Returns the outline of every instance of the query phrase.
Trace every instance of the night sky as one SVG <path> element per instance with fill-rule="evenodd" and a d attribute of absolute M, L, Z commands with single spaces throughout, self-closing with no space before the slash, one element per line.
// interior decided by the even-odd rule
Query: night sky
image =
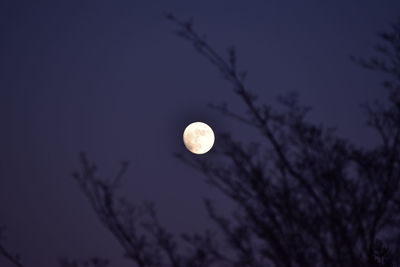
<path fill-rule="evenodd" d="M 207 34 L 208 41 L 223 54 L 231 44 L 237 49 L 240 68 L 248 71 L 248 86 L 264 102 L 273 104 L 277 95 L 297 90 L 303 103 L 314 107 L 309 119 L 337 127 L 338 133 L 363 145 L 374 143 L 374 136 L 365 129 L 360 103 L 383 96 L 380 76 L 362 69 L 351 62 L 349 55 L 364 56 L 373 54 L 373 46 L 378 40 L 376 33 L 387 28 L 400 14 L 400 0 L 374 1 L 231 1 L 53 1 L 5 1 L 0 3 L 0 209 L 0 225 L 7 225 L 5 246 L 19 253 L 27 266 L 56 267 L 59 257 L 80 258 L 98 256 L 111 259 L 115 266 L 128 266 L 126 260 L 122 260 L 122 249 L 110 233 L 102 227 L 70 174 L 79 168 L 78 153 L 83 150 L 99 167 L 99 173 L 105 177 L 115 174 L 121 160 L 129 160 L 131 164 L 120 192 L 133 202 L 155 201 L 162 222 L 173 232 L 198 231 L 210 226 L 202 201 L 203 196 L 212 198 L 222 210 L 230 206 L 226 200 L 204 183 L 204 176 L 174 157 L 175 152 L 188 153 L 181 142 L 184 126 L 193 121 L 205 121 L 218 133 L 228 132 L 238 139 L 247 141 L 252 135 L 251 129 L 243 127 L 207 107 L 208 103 L 227 102 L 240 113 L 244 108 L 219 73 L 186 42 L 175 35 L 176 26 L 163 17 L 166 11 L 185 19 L 193 16 L 196 30 Z M 0 257 L 0 266 L 9 266 Z"/>

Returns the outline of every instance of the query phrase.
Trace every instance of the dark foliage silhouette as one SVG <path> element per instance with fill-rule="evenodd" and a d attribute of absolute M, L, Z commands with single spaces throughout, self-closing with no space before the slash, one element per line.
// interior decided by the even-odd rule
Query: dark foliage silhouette
<path fill-rule="evenodd" d="M 394 266 L 399 261 L 400 249 L 400 199 L 399 190 L 400 168 L 400 21 L 392 26 L 391 31 L 380 34 L 380 39 L 385 43 L 376 47 L 379 56 L 369 59 L 352 58 L 355 62 L 368 69 L 384 72 L 388 76 L 383 86 L 388 93 L 388 100 L 383 103 L 365 104 L 368 127 L 379 134 L 377 145 L 372 148 L 359 147 L 348 140 L 337 136 L 334 130 L 311 122 L 306 119 L 309 108 L 299 104 L 296 94 L 278 98 L 279 108 L 259 104 L 245 84 L 246 73 L 238 70 L 235 49 L 229 49 L 227 59 L 217 53 L 193 28 L 191 21 L 182 21 L 170 14 L 166 17 L 178 26 L 178 35 L 192 44 L 197 51 L 214 65 L 232 87 L 234 92 L 242 101 L 248 110 L 243 116 L 223 105 L 211 106 L 218 111 L 253 127 L 264 138 L 258 143 L 246 144 L 233 139 L 228 133 L 218 137 L 218 144 L 208 158 L 184 155 L 176 155 L 183 161 L 204 173 L 209 183 L 217 188 L 237 205 L 234 213 L 228 218 L 221 216 L 209 200 L 205 204 L 210 216 L 224 237 L 217 242 L 213 233 L 183 235 L 179 241 L 160 224 L 152 205 L 133 205 L 117 197 L 116 189 L 120 178 L 127 168 L 125 163 L 114 180 L 107 181 L 96 178 L 96 167 L 82 155 L 81 160 L 83 168 L 75 177 L 104 225 L 113 233 L 123 247 L 126 256 L 140 266 L 344 266 Z"/>
<path fill-rule="evenodd" d="M 198 157 L 180 153 L 177 157 L 205 174 L 208 182 L 236 204 L 235 211 L 228 217 L 221 216 L 212 202 L 206 200 L 205 205 L 211 218 L 219 228 L 214 232 L 208 230 L 200 234 L 187 234 L 177 237 L 167 231 L 158 220 L 154 207 L 151 203 L 131 204 L 119 195 L 118 186 L 129 165 L 124 161 L 116 176 L 111 179 L 99 178 L 96 166 L 81 153 L 81 170 L 74 173 L 74 177 L 102 223 L 115 237 L 123 248 L 124 255 L 139 267 L 166 266 L 182 267 L 219 266 L 247 266 L 302 267 L 317 266 L 354 267 L 397 266 L 400 259 L 400 196 L 399 192 L 400 168 L 400 20 L 387 32 L 379 34 L 383 44 L 376 47 L 379 56 L 370 59 L 352 58 L 356 63 L 367 69 L 384 72 L 387 78 L 383 85 L 389 98 L 385 101 L 365 105 L 367 124 L 378 135 L 377 144 L 372 148 L 360 147 L 337 135 L 334 130 L 308 121 L 306 117 L 309 108 L 299 104 L 297 96 L 293 94 L 278 98 L 278 107 L 258 103 L 254 94 L 245 85 L 246 73 L 238 69 L 235 49 L 229 49 L 226 58 L 217 53 L 193 27 L 191 21 L 181 21 L 169 13 L 166 17 L 178 27 L 178 35 L 193 45 L 199 53 L 214 65 L 232 87 L 233 91 L 242 101 L 247 110 L 245 114 L 240 114 L 224 105 L 212 105 L 214 109 L 250 126 L 261 135 L 260 141 L 252 143 L 239 142 L 227 134 L 218 135 L 218 143 L 208 157 Z M 61 266 L 106 266 L 109 262 L 95 259 L 84 262 L 62 261 Z M 7 257 L 0 244 L 1 253 Z"/>

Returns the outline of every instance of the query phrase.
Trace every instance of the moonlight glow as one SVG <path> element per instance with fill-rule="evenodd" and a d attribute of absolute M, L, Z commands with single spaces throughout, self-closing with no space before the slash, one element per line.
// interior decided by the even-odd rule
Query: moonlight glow
<path fill-rule="evenodd" d="M 203 154 L 209 151 L 212 147 L 215 139 L 213 131 L 208 125 L 202 122 L 195 122 L 188 125 L 184 131 L 183 136 L 183 141 L 187 149 L 193 153 L 198 154 Z"/>

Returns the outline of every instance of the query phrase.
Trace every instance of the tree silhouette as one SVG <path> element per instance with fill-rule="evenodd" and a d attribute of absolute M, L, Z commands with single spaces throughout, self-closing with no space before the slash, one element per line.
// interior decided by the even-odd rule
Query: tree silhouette
<path fill-rule="evenodd" d="M 231 217 L 220 216 L 210 201 L 205 202 L 210 217 L 225 237 L 217 242 L 212 233 L 183 235 L 180 242 L 160 224 L 153 207 L 149 205 L 135 206 L 117 197 L 116 190 L 120 178 L 127 168 L 125 163 L 115 179 L 108 181 L 97 179 L 95 165 L 88 162 L 84 155 L 81 156 L 83 171 L 74 175 L 102 222 L 116 237 L 124 249 L 126 256 L 141 266 L 304 266 L 393 266 L 399 261 L 400 249 L 400 196 L 399 192 L 400 170 L 400 20 L 391 26 L 391 31 L 379 34 L 384 44 L 375 47 L 380 56 L 369 59 L 352 58 L 355 62 L 368 69 L 385 72 L 389 79 L 382 84 L 389 94 L 386 103 L 375 102 L 364 106 L 369 127 L 379 135 L 379 143 L 373 148 L 360 147 L 347 140 L 337 136 L 334 130 L 311 122 L 306 119 L 309 108 L 299 104 L 297 96 L 293 94 L 278 99 L 279 108 L 257 103 L 255 95 L 245 86 L 245 73 L 238 70 L 235 49 L 229 49 L 226 58 L 217 53 L 193 27 L 191 21 L 182 21 L 168 13 L 167 18 L 178 26 L 178 35 L 191 43 L 198 52 L 215 66 L 247 108 L 247 112 L 243 115 L 236 113 L 225 105 L 211 106 L 220 112 L 251 126 L 262 135 L 262 142 L 245 144 L 234 139 L 228 134 L 222 134 L 216 147 L 210 157 L 202 158 L 185 154 L 176 155 L 183 161 L 204 173 L 208 182 L 236 204 L 236 208 Z"/>
<path fill-rule="evenodd" d="M 250 267 L 261 266 L 288 267 L 331 266 L 339 267 L 358 266 L 397 266 L 400 259 L 400 155 L 400 20 L 388 31 L 379 35 L 383 44 L 376 47 L 379 56 L 370 59 L 352 58 L 356 63 L 368 69 L 385 73 L 388 78 L 383 84 L 389 98 L 384 103 L 376 102 L 364 106 L 369 127 L 378 134 L 378 143 L 372 148 L 360 147 L 336 134 L 334 130 L 308 121 L 306 117 L 309 108 L 299 104 L 297 96 L 293 94 L 278 98 L 279 107 L 258 103 L 254 94 L 246 87 L 245 80 L 246 74 L 238 69 L 235 49 L 229 49 L 226 58 L 219 54 L 193 28 L 191 21 L 183 21 L 168 13 L 167 18 L 178 27 L 178 35 L 192 44 L 199 53 L 214 65 L 232 87 L 232 91 L 241 99 L 247 110 L 245 114 L 239 114 L 225 105 L 211 106 L 223 114 L 249 125 L 261 134 L 261 141 L 252 143 L 239 142 L 227 134 L 221 134 L 215 148 L 209 157 L 198 157 L 180 153 L 177 157 L 205 174 L 208 182 L 235 203 L 235 211 L 228 217 L 221 216 L 211 201 L 206 200 L 205 205 L 211 218 L 215 223 L 223 237 L 218 240 L 215 233 L 208 230 L 203 233 L 187 234 L 177 237 L 168 232 L 159 221 L 153 205 L 149 203 L 135 205 L 125 200 L 118 192 L 118 186 L 129 165 L 125 161 L 116 176 L 111 179 L 99 178 L 96 166 L 81 153 L 81 170 L 74 173 L 74 177 L 102 223 L 115 237 L 123 248 L 124 255 L 140 267 L 167 266 L 181 267 L 220 266 Z M 64 261 L 63 266 L 79 266 L 77 262 Z"/>
<path fill-rule="evenodd" d="M 98 180 L 95 175 L 96 168 L 82 154 L 81 158 L 83 170 L 74 175 L 102 222 L 116 237 L 124 249 L 126 256 L 141 266 L 368 266 L 392 266 L 399 260 L 400 250 L 400 199 L 399 190 L 400 168 L 399 148 L 400 134 L 400 22 L 393 25 L 390 32 L 381 33 L 380 37 L 386 44 L 375 47 L 383 57 L 366 60 L 353 58 L 356 62 L 369 69 L 382 71 L 392 78 L 382 84 L 388 92 L 389 98 L 385 104 L 376 102 L 365 106 L 369 126 L 379 134 L 379 144 L 371 149 L 359 147 L 344 139 L 337 136 L 333 130 L 307 121 L 305 116 L 310 109 L 299 104 L 295 95 L 278 98 L 282 107 L 279 111 L 268 105 L 259 105 L 255 97 L 245 85 L 245 73 L 238 70 L 235 50 L 230 48 L 226 59 L 220 55 L 194 30 L 190 21 L 181 21 L 170 14 L 166 17 L 179 27 L 178 35 L 191 43 L 199 53 L 210 61 L 233 87 L 233 91 L 243 102 L 247 109 L 246 115 L 237 114 L 223 105 L 212 106 L 224 114 L 254 127 L 263 137 L 263 143 L 242 144 L 226 134 L 221 135 L 211 159 L 184 155 L 178 157 L 206 174 L 210 183 L 236 203 L 236 210 L 229 219 L 219 215 L 211 202 L 206 201 L 206 206 L 212 220 L 217 224 L 224 235 L 223 246 L 219 246 L 211 233 L 182 236 L 187 250 L 179 249 L 180 242 L 161 225 L 151 205 L 134 206 L 116 197 L 115 189 L 126 168 L 125 163 L 119 174 L 111 181 Z M 388 249 L 393 251 L 394 258 Z"/>

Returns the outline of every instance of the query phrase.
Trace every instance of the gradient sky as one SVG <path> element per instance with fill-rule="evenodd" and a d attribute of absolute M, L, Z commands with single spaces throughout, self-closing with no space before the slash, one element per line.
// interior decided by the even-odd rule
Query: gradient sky
<path fill-rule="evenodd" d="M 310 119 L 330 125 L 337 125 L 338 133 L 364 145 L 372 144 L 374 136 L 365 129 L 360 104 L 368 99 L 381 98 L 383 93 L 379 83 L 382 77 L 365 71 L 351 63 L 348 55 L 371 55 L 377 40 L 376 33 L 384 29 L 400 15 L 400 0 L 338 1 L 217 1 L 213 0 L 193 1 L 77 1 L 20 1 L 5 0 L 0 2 L 0 225 L 7 225 L 7 248 L 20 253 L 27 266 L 55 267 L 59 257 L 82 258 L 95 255 L 111 259 L 115 266 L 128 266 L 121 256 L 121 249 L 116 241 L 100 224 L 70 174 L 79 167 L 77 154 L 83 150 L 99 165 L 100 173 L 106 177 L 115 173 L 121 160 L 130 160 L 131 167 L 123 183 L 122 193 L 133 201 L 155 200 L 162 221 L 174 232 L 201 230 L 210 225 L 202 205 L 202 197 L 212 197 L 223 210 L 229 204 L 203 182 L 203 176 L 173 157 L 173 152 L 185 152 L 181 137 L 184 128 L 189 122 L 202 120 L 210 124 L 217 133 L 229 132 L 239 139 L 251 137 L 250 129 L 242 127 L 206 107 L 208 103 L 226 102 L 240 112 L 244 108 L 219 73 L 188 44 L 174 35 L 175 26 L 164 19 L 163 13 L 170 11 L 183 18 L 194 17 L 195 28 L 207 34 L 209 42 L 223 53 L 228 46 L 236 45 L 241 68 L 248 71 L 248 85 L 264 102 L 273 103 L 277 95 L 292 91 L 299 92 L 303 103 L 314 106 Z M 0 266 L 8 266 L 0 258 Z"/>

